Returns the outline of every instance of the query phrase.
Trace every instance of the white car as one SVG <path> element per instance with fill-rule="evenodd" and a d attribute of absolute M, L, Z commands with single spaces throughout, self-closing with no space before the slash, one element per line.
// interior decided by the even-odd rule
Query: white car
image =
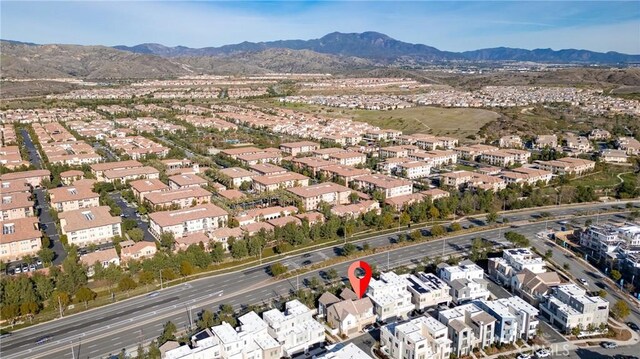
<path fill-rule="evenodd" d="M 515 358 L 518 359 L 531 359 L 531 355 L 526 353 L 522 353 L 520 354 Z"/>
<path fill-rule="evenodd" d="M 545 358 L 550 356 L 551 354 L 549 350 L 542 348 L 544 349 L 540 349 L 535 352 L 537 358 Z"/>
<path fill-rule="evenodd" d="M 589 285 L 587 281 L 583 278 L 579 278 L 579 281 L 582 285 L 587 286 Z"/>

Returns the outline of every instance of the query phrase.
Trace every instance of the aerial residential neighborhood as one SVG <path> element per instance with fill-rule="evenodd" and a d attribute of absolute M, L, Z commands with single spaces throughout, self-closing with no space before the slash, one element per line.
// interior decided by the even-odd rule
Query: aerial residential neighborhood
<path fill-rule="evenodd" d="M 603 2 L 223 2 L 2 2 L 0 51 L 0 359 L 27 359 L 638 359 L 640 331 L 640 10 L 636 2 Z"/>

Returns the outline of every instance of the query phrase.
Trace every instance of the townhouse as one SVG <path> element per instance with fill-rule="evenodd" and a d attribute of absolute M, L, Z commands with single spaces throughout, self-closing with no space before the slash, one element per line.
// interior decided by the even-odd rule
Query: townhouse
<path fill-rule="evenodd" d="M 619 229 L 616 227 L 608 225 L 592 225 L 580 234 L 580 244 L 586 251 L 590 255 L 598 259 L 605 257 L 614 252 L 626 244 L 625 240 L 619 237 Z"/>
<path fill-rule="evenodd" d="M 440 176 L 441 183 L 448 186 L 459 188 L 465 186 L 471 188 L 497 191 L 506 188 L 506 182 L 499 177 L 486 175 L 480 173 L 467 171 L 456 171 L 454 172 L 445 173 Z"/>
<path fill-rule="evenodd" d="M 366 164 L 366 155 L 358 152 L 346 151 L 335 153 L 328 155 L 328 160 L 337 163 L 341 165 L 349 166 L 353 166 L 362 165 Z"/>
<path fill-rule="evenodd" d="M 187 187 L 185 188 L 175 189 L 164 191 L 152 192 L 145 194 L 144 201 L 147 203 L 153 208 L 159 210 L 163 210 L 168 208 L 181 209 L 211 202 L 211 192 L 208 191 L 201 187 Z"/>
<path fill-rule="evenodd" d="M 292 162 L 294 169 L 299 171 L 304 170 L 308 171 L 311 176 L 315 176 L 319 173 L 321 169 L 331 166 L 336 166 L 335 162 L 329 161 L 328 160 L 316 157 L 303 157 L 301 158 L 293 158 Z"/>
<path fill-rule="evenodd" d="M 107 144 L 113 149 L 127 154 L 134 160 L 140 159 L 152 154 L 160 158 L 165 157 L 168 153 L 170 149 L 142 136 L 126 136 L 124 137 L 114 137 L 106 139 Z"/>
<path fill-rule="evenodd" d="M 150 232 L 158 241 L 163 233 L 173 233 L 175 238 L 182 237 L 193 233 L 204 232 L 208 232 L 221 227 L 225 227 L 228 221 L 228 213 L 221 208 L 209 203 L 192 207 L 170 211 L 156 212 L 149 214 L 149 226 Z"/>
<path fill-rule="evenodd" d="M 50 204 L 56 211 L 61 212 L 93 207 L 97 207 L 100 205 L 99 200 L 99 194 L 93 191 L 91 186 L 85 185 L 80 185 L 78 186 L 70 186 L 54 188 L 49 190 Z"/>
<path fill-rule="evenodd" d="M 99 163 L 90 165 L 91 173 L 95 176 L 98 181 L 104 181 L 104 172 L 110 170 L 114 170 L 136 168 L 143 167 L 142 163 L 135 160 L 128 160 L 126 161 L 113 162 Z"/>
<path fill-rule="evenodd" d="M 346 204 L 350 201 L 349 197 L 352 192 L 350 188 L 334 183 L 322 183 L 305 187 L 296 187 L 287 189 L 287 191 L 301 200 L 303 208 L 308 211 L 318 209 L 321 203 L 325 203 L 333 206 Z"/>
<path fill-rule="evenodd" d="M 314 157 L 326 160 L 328 160 L 330 155 L 336 154 L 339 153 L 345 152 L 347 151 L 342 148 L 331 147 L 331 148 L 318 149 L 311 152 Z"/>
<path fill-rule="evenodd" d="M 428 190 L 415 193 L 386 199 L 384 203 L 388 205 L 399 211 L 415 203 L 424 201 L 428 199 L 434 201 L 443 198 L 449 197 L 450 193 L 446 191 L 439 189 L 436 188 Z"/>
<path fill-rule="evenodd" d="M 413 189 L 413 185 L 411 181 L 400 179 L 378 174 L 371 174 L 358 177 L 353 181 L 356 187 L 371 192 L 379 191 L 383 193 L 385 198 L 391 198 L 409 194 L 411 194 Z"/>
<path fill-rule="evenodd" d="M 461 357 L 471 355 L 474 348 L 485 348 L 490 346 L 494 341 L 496 320 L 493 316 L 481 309 L 473 303 L 461 305 L 451 309 L 439 311 L 438 316 L 438 320 L 447 326 L 448 332 L 448 337 L 452 342 L 452 354 Z"/>
<path fill-rule="evenodd" d="M 521 297 L 526 301 L 534 306 L 538 306 L 541 301 L 550 294 L 553 288 L 561 284 L 561 280 L 557 272 L 534 273 L 528 269 L 525 269 L 514 276 L 511 282 L 511 288 L 513 292 Z"/>
<path fill-rule="evenodd" d="M 535 336 L 539 322 L 538 317 L 539 310 L 527 303 L 522 298 L 515 296 L 503 298 L 490 301 L 484 299 L 473 302 L 476 305 L 488 313 L 496 319 L 494 335 L 495 341 L 503 344 L 512 343 L 520 339 L 527 340 Z"/>
<path fill-rule="evenodd" d="M 240 226 L 242 226 L 258 222 L 267 221 L 282 217 L 290 216 L 297 213 L 298 211 L 297 207 L 293 206 L 282 207 L 280 206 L 271 206 L 273 207 L 256 208 L 240 212 L 234 217 L 238 222 Z"/>
<path fill-rule="evenodd" d="M 567 134 L 564 139 L 565 145 L 565 152 L 566 152 L 572 155 L 576 155 L 580 154 L 587 153 L 593 150 L 590 140 L 586 137 L 582 136 L 578 136 L 574 134 Z"/>
<path fill-rule="evenodd" d="M 241 163 L 246 166 L 254 165 L 262 163 L 267 163 L 280 164 L 283 157 L 280 151 L 276 149 L 266 149 L 262 152 L 249 154 L 242 154 L 237 156 L 236 159 Z"/>
<path fill-rule="evenodd" d="M 537 149 L 541 149 L 548 148 L 554 149 L 558 147 L 558 139 L 556 135 L 538 135 L 535 140 L 533 144 L 533 147 Z"/>
<path fill-rule="evenodd" d="M 601 161 L 608 163 L 627 163 L 629 158 L 626 151 L 622 150 L 606 149 L 602 149 L 599 157 Z"/>
<path fill-rule="evenodd" d="M 403 158 L 407 157 L 415 152 L 419 152 L 420 148 L 416 146 L 412 145 L 401 145 L 398 146 L 381 147 L 379 151 L 379 158 L 383 159 L 392 157 Z"/>
<path fill-rule="evenodd" d="M 29 166 L 29 162 L 22 159 L 18 146 L 0 146 L 0 165 L 4 166 L 9 169 L 12 170 L 22 166 Z"/>
<path fill-rule="evenodd" d="M 502 258 L 490 258 L 488 264 L 488 274 L 499 283 L 503 284 L 506 287 L 511 287 L 514 276 L 526 269 L 527 269 L 534 273 L 542 273 L 546 272 L 545 263 L 543 259 L 534 253 L 528 248 L 509 248 L 511 249 L 504 249 Z"/>
<path fill-rule="evenodd" d="M 458 154 L 454 151 L 450 150 L 432 150 L 425 152 L 415 152 L 409 155 L 408 159 L 415 161 L 423 161 L 429 163 L 433 167 L 440 167 L 450 165 L 457 162 L 458 158 Z"/>
<path fill-rule="evenodd" d="M 157 247 L 155 243 L 146 241 L 134 242 L 131 240 L 127 240 L 120 243 L 121 249 L 121 259 L 123 263 L 133 260 L 140 260 L 144 258 L 150 258 L 154 256 L 157 251 Z"/>
<path fill-rule="evenodd" d="M 58 215 L 62 234 L 67 236 L 68 243 L 83 247 L 93 243 L 102 243 L 109 242 L 115 236 L 121 236 L 122 232 L 120 224 L 122 219 L 118 216 L 112 216 L 109 212 L 110 208 L 107 206 L 100 206 L 98 207 L 86 208 L 62 212 Z"/>
<path fill-rule="evenodd" d="M 404 278 L 393 272 L 382 272 L 379 279 L 371 279 L 366 295 L 370 298 L 373 304 L 375 313 L 379 321 L 385 322 L 390 322 L 402 319 L 407 319 L 409 312 L 415 309 L 415 305 L 411 301 L 412 297 L 411 293 L 407 290 L 407 283 Z"/>
<path fill-rule="evenodd" d="M 438 266 L 438 274 L 441 279 L 450 286 L 450 293 L 452 301 L 457 304 L 460 304 L 479 299 L 487 299 L 490 295 L 488 288 L 488 282 L 484 278 L 484 273 L 483 269 L 470 260 L 466 260 L 455 266 L 448 266 L 444 263 Z"/>
<path fill-rule="evenodd" d="M 480 159 L 482 155 L 497 151 L 500 149 L 494 146 L 479 144 L 474 144 L 476 145 L 457 147 L 453 149 L 456 153 L 460 159 L 475 161 Z"/>
<path fill-rule="evenodd" d="M 587 137 L 591 140 L 606 140 L 611 138 L 611 135 L 609 131 L 601 129 L 592 129 Z"/>
<path fill-rule="evenodd" d="M 200 176 L 193 174 L 182 174 L 168 177 L 168 182 L 170 189 L 176 189 L 192 187 L 204 187 L 208 185 L 208 181 Z"/>
<path fill-rule="evenodd" d="M 169 186 L 164 183 L 158 179 L 143 179 L 129 182 L 129 185 L 134 195 L 140 204 L 144 202 L 145 195 L 156 192 L 160 192 L 169 190 Z"/>
<path fill-rule="evenodd" d="M 78 180 L 83 180 L 84 178 L 84 172 L 77 170 L 69 170 L 60 173 L 60 177 L 61 181 L 64 185 L 70 185 L 74 182 Z"/>
<path fill-rule="evenodd" d="M 7 195 L 11 195 L 17 193 L 24 193 L 31 194 L 31 188 L 27 182 L 19 179 L 20 180 L 9 180 L 5 181 L 5 180 L 0 181 L 0 195 L 4 196 Z"/>
<path fill-rule="evenodd" d="M 317 143 L 309 141 L 300 141 L 298 142 L 282 143 L 279 147 L 281 151 L 289 155 L 294 157 L 300 154 L 306 154 L 311 152 L 320 148 L 320 145 Z"/>
<path fill-rule="evenodd" d="M 531 185 L 535 185 L 539 183 L 547 184 L 552 178 L 552 172 L 540 169 L 533 168 L 529 167 L 519 167 L 508 171 L 504 171 L 500 173 L 500 177 L 508 184 L 513 183 L 525 183 Z"/>
<path fill-rule="evenodd" d="M 230 238 L 234 238 L 238 239 L 242 238 L 244 233 L 242 229 L 238 227 L 234 228 L 223 227 L 212 230 L 209 234 L 209 238 L 214 242 L 218 242 L 222 244 L 222 247 L 225 251 L 228 250 L 228 242 Z M 205 248 L 209 247 L 208 244 L 204 246 Z"/>
<path fill-rule="evenodd" d="M 373 305 L 369 297 L 365 297 L 358 299 L 353 292 L 354 297 L 339 299 L 329 292 L 325 292 L 321 297 L 325 308 L 326 319 L 331 328 L 337 329 L 339 335 L 349 336 L 359 332 L 365 327 L 373 324 L 377 320 L 373 310 Z"/>
<path fill-rule="evenodd" d="M 452 341 L 447 337 L 447 327 L 434 318 L 427 316 L 421 316 L 404 323 L 393 323 L 381 327 L 380 332 L 380 349 L 387 357 L 395 359 L 445 359 L 450 358 Z"/>
<path fill-rule="evenodd" d="M 101 161 L 102 157 L 96 153 L 92 146 L 82 141 L 75 141 L 73 142 L 61 142 L 41 144 L 43 152 L 47 159 L 50 163 L 74 166 L 80 166 L 86 164 L 93 164 Z"/>
<path fill-rule="evenodd" d="M 268 325 L 268 333 L 282 346 L 283 352 L 283 356 L 291 356 L 298 353 L 303 352 L 314 345 L 324 343 L 325 339 L 324 327 L 312 317 L 314 312 L 296 299 L 285 303 L 285 312 L 282 312 L 277 309 L 272 309 L 263 313 L 262 318 Z"/>
<path fill-rule="evenodd" d="M 585 331 L 589 325 L 597 327 L 607 323 L 609 314 L 609 302 L 598 296 L 589 296 L 585 290 L 574 284 L 564 284 L 556 287 L 546 301 L 540 304 L 540 311 L 543 316 L 548 319 L 551 325 L 556 327 L 564 333 L 569 333 L 573 328 L 578 327 Z"/>
<path fill-rule="evenodd" d="M 458 146 L 459 141 L 455 138 L 441 136 L 437 137 L 429 135 L 416 134 L 416 139 L 414 144 L 421 149 L 431 151 L 439 149 L 452 149 Z"/>
<path fill-rule="evenodd" d="M 619 137 L 616 142 L 619 149 L 624 151 L 630 156 L 640 155 L 640 141 L 639 141 L 632 137 Z"/>
<path fill-rule="evenodd" d="M 330 349 L 326 352 L 318 357 L 318 359 L 352 359 L 356 358 L 361 359 L 373 359 L 370 355 L 365 352 L 353 343 L 350 343 L 346 345 L 337 345 Z"/>
<path fill-rule="evenodd" d="M 273 164 L 267 163 L 258 164 L 249 166 L 250 171 L 255 174 L 264 176 L 265 175 L 271 175 L 282 174 L 288 172 L 287 170 L 283 168 Z"/>
<path fill-rule="evenodd" d="M 364 200 L 354 204 L 338 205 L 331 208 L 331 213 L 339 217 L 355 218 L 359 216 L 368 212 L 373 211 L 378 215 L 381 213 L 379 202 L 375 200 Z"/>
<path fill-rule="evenodd" d="M 50 176 L 51 174 L 49 170 L 30 170 L 28 171 L 23 171 L 19 172 L 7 173 L 0 175 L 0 181 L 24 181 L 29 185 L 34 188 L 40 187 L 43 180 L 50 180 Z"/>
<path fill-rule="evenodd" d="M 293 172 L 288 172 L 284 173 L 253 177 L 253 189 L 259 192 L 263 192 L 274 191 L 280 189 L 286 189 L 294 187 L 304 187 L 309 185 L 309 178 L 301 174 Z"/>
<path fill-rule="evenodd" d="M 15 192 L 13 193 L 1 193 L 0 220 L 11 220 L 34 216 L 34 208 L 33 210 L 34 203 L 29 192 Z"/>
<path fill-rule="evenodd" d="M 2 236 L 0 236 L 0 259 L 4 262 L 19 260 L 26 256 L 35 256 L 42 247 L 41 242 L 42 233 L 40 231 L 37 217 L 23 217 L 25 218 L 2 220 L 0 222 L 0 227 L 2 227 Z"/>
<path fill-rule="evenodd" d="M 425 162 L 417 161 L 411 161 L 398 164 L 396 168 L 395 174 L 405 178 L 411 179 L 415 179 L 424 178 L 429 176 L 431 171 L 431 165 Z"/>
<path fill-rule="evenodd" d="M 579 175 L 594 170 L 595 166 L 595 162 L 578 158 L 572 158 L 569 157 L 556 160 L 546 161 L 535 161 L 536 166 L 540 169 L 550 171 L 554 174 L 559 175 Z"/>
<path fill-rule="evenodd" d="M 416 275 L 410 274 L 404 276 L 407 283 L 407 290 L 411 293 L 412 301 L 416 310 L 423 310 L 431 307 L 435 307 L 441 305 L 448 305 L 452 300 L 450 293 L 450 286 L 433 274 L 421 272 Z"/>
<path fill-rule="evenodd" d="M 235 148 L 222 150 L 221 153 L 224 155 L 229 157 L 236 160 L 239 155 L 254 154 L 259 153 L 264 151 L 266 151 L 255 147 L 241 147 L 239 148 Z"/>

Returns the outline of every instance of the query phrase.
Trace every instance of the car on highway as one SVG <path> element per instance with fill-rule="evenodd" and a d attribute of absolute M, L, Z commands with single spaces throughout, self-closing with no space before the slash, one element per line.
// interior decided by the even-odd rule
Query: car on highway
<path fill-rule="evenodd" d="M 580 278 L 578 279 L 581 284 L 585 286 L 588 286 L 588 281 L 587 283 L 586 279 L 582 278 Z"/>
<path fill-rule="evenodd" d="M 515 358 L 518 359 L 531 359 L 531 354 L 526 353 L 522 353 L 520 354 Z"/>
<path fill-rule="evenodd" d="M 52 338 L 51 336 L 47 335 L 48 336 L 44 336 L 37 339 L 35 343 L 36 345 L 40 345 L 49 342 Z"/>
<path fill-rule="evenodd" d="M 159 292 L 155 291 L 153 292 L 152 292 L 148 294 L 147 295 L 148 298 L 152 298 L 158 296 L 159 294 Z"/>
<path fill-rule="evenodd" d="M 636 324 L 632 322 L 628 322 L 626 323 L 629 328 L 635 331 L 639 331 L 640 329 L 640 327 Z"/>
<path fill-rule="evenodd" d="M 619 346 L 614 342 L 606 341 L 604 341 L 600 343 L 601 346 L 606 349 L 615 349 Z"/>
<path fill-rule="evenodd" d="M 548 349 L 544 348 L 540 348 L 542 349 L 538 349 L 535 353 L 535 356 L 538 358 L 546 358 L 550 356 L 551 354 L 551 353 Z"/>
<path fill-rule="evenodd" d="M 309 253 L 307 253 L 303 255 L 303 258 L 307 258 L 311 257 L 311 254 Z"/>

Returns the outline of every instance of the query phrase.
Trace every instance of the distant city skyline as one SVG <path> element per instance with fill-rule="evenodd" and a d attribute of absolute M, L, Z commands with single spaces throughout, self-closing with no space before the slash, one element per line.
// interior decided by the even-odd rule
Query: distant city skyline
<path fill-rule="evenodd" d="M 131 2 L 48 1 L 44 2 L 2 1 L 0 5 L 0 38 L 45 44 L 52 43 L 113 46 L 146 43 L 158 43 L 168 46 L 208 47 L 239 43 L 245 41 L 253 42 L 296 39 L 315 39 L 333 31 L 346 32 L 378 31 L 401 41 L 424 44 L 446 51 L 461 51 L 505 46 L 529 49 L 542 48 L 563 49 L 572 48 L 604 52 L 611 51 L 640 55 L 640 5 L 635 1 L 601 2 L 592 1 L 536 2 L 507 1 L 471 2 L 326 2 L 320 1 L 246 2 L 242 1 L 226 2 L 147 1 Z"/>

